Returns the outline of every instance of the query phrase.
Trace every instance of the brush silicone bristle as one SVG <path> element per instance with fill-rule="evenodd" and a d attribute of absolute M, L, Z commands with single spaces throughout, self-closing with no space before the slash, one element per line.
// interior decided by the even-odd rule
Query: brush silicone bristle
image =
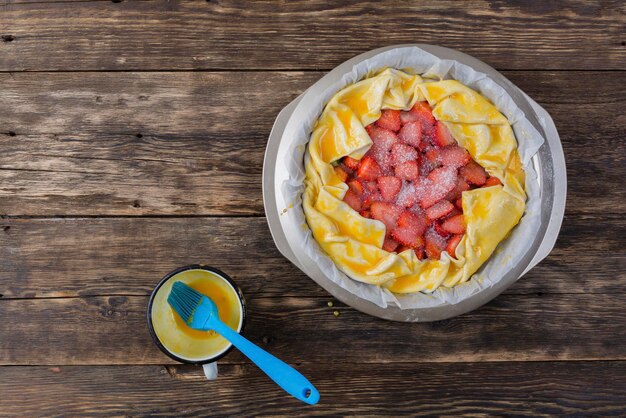
<path fill-rule="evenodd" d="M 167 301 L 170 305 L 181 317 L 185 322 L 189 322 L 196 308 L 200 303 L 203 295 L 192 288 L 179 281 L 173 284 L 171 292 L 168 296 Z"/>

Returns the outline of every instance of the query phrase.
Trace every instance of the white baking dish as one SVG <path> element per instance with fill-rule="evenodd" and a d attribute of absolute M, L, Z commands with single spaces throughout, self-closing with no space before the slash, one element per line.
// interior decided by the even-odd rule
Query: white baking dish
<path fill-rule="evenodd" d="M 439 320 L 449 318 L 473 310 L 492 299 L 512 284 L 549 254 L 555 244 L 564 214 L 566 194 L 566 174 L 564 156 L 557 130 L 549 114 L 534 101 L 497 71 L 479 60 L 458 51 L 436 46 L 419 44 L 415 45 L 399 45 L 373 50 L 353 58 L 338 66 L 283 109 L 278 115 L 268 141 L 263 170 L 263 194 L 266 215 L 271 233 L 280 252 L 306 274 L 339 300 L 363 312 L 385 319 L 410 322 Z M 302 211 L 300 207 L 285 199 L 282 190 L 283 183 L 289 180 L 285 164 L 292 156 L 288 154 L 292 152 L 283 138 L 287 124 L 296 109 L 305 95 L 333 84 L 340 80 L 357 64 L 388 50 L 415 46 L 442 59 L 454 60 L 485 74 L 505 90 L 523 112 L 530 123 L 544 138 L 543 144 L 531 160 L 539 182 L 541 220 L 538 231 L 532 243 L 516 264 L 496 283 L 456 303 L 413 309 L 404 309 L 391 305 L 381 307 L 350 292 L 331 281 L 318 265 L 302 248 L 302 243 L 296 231 L 303 226 L 294 223 L 293 217 L 283 216 L 285 208 Z"/>

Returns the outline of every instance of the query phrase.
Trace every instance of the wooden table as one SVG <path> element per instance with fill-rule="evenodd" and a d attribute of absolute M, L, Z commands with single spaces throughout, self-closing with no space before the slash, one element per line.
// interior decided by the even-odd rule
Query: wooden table
<path fill-rule="evenodd" d="M 277 414 L 380 415 L 421 414 L 444 415 L 626 415 L 626 247 L 624 214 L 626 163 L 626 21 L 623 1 L 514 2 L 481 1 L 433 3 L 296 1 L 292 2 L 194 1 L 3 1 L 0 10 L 0 415 L 220 415 Z M 437 323 L 411 324 L 393 323 L 369 317 L 339 303 L 277 253 L 264 218 L 261 190 L 263 152 L 272 123 L 279 110 L 334 66 L 359 53 L 381 46 L 413 42 L 431 43 L 459 49 L 494 66 L 548 110 L 558 126 L 566 155 L 569 185 L 566 215 L 558 243 L 550 256 L 497 299 L 472 313 Z M 299 368 L 322 392 L 321 404 L 309 408 L 286 396 L 238 352 L 232 352 L 220 362 L 220 379 L 207 382 L 198 367 L 177 364 L 158 351 L 147 333 L 145 317 L 147 298 L 155 283 L 170 269 L 192 263 L 207 263 L 227 271 L 243 288 L 250 310 L 245 336 Z"/>

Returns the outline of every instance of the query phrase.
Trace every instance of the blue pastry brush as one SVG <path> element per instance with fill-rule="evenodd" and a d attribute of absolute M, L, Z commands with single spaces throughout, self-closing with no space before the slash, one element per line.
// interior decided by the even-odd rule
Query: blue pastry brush
<path fill-rule="evenodd" d="M 204 331 L 214 330 L 228 340 L 253 362 L 277 384 L 292 396 L 308 404 L 314 405 L 319 401 L 320 395 L 316 388 L 301 374 L 296 370 L 251 342 L 225 324 L 220 320 L 217 305 L 208 297 L 177 280 L 173 285 L 167 300 L 170 305 L 180 316 L 187 325 L 194 329 Z"/>

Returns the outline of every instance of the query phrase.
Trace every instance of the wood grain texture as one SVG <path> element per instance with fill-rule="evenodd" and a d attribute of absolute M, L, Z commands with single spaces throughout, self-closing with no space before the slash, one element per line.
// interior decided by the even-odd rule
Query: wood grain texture
<path fill-rule="evenodd" d="M 106 219 L 0 219 L 0 293 L 5 298 L 63 297 L 105 295 L 149 295 L 156 282 L 168 272 L 179 266 L 196 263 L 216 266 L 230 275 L 238 282 L 246 294 L 255 297 L 291 297 L 306 296 L 325 297 L 327 293 L 290 263 L 275 248 L 264 218 Z M 625 221 L 621 216 L 569 216 L 565 219 L 559 240 L 551 255 L 506 292 L 521 294 L 552 293 L 626 293 L 626 255 L 623 250 Z"/>
<path fill-rule="evenodd" d="M 420 42 L 455 48 L 475 56 L 497 68 L 516 69 L 623 69 L 626 63 L 624 3 L 619 1 L 566 1 L 553 4 L 549 2 L 459 1 L 442 3 L 393 1 L 380 8 L 379 2 L 329 1 L 263 2 L 228 1 L 192 2 L 158 0 L 143 2 L 113 2 L 6 4 L 0 6 L 0 27 L 3 35 L 13 37 L 11 42 L 0 42 L 0 71 L 43 70 L 226 69 L 329 69 L 355 55 L 381 46 Z"/>
<path fill-rule="evenodd" d="M 261 177 L 264 149 L 273 121 L 279 110 L 320 77 L 323 73 L 289 72 L 143 73 L 39 73 L 1 74 L 0 114 L 4 115 L 0 135 L 0 215 L 32 215 L 43 216 L 66 215 L 262 215 Z M 626 144 L 622 139 L 626 123 L 623 107 L 626 103 L 626 72 L 535 72 L 511 71 L 504 74 L 547 108 L 552 115 L 560 132 L 568 168 L 568 213 L 620 213 L 626 192 L 622 185 L 626 170 Z M 591 176 L 602 181 L 589 181 Z"/>
<path fill-rule="evenodd" d="M 626 4 L 616 0 L 546 2 L 483 0 L 433 2 L 373 1 L 178 1 L 3 0 L 0 9 L 0 416 L 231 416 L 254 415 L 461 416 L 626 416 L 626 316 L 626 260 L 624 232 L 626 96 Z M 330 69 L 354 55 L 382 46 L 417 42 L 437 44 L 465 51 L 499 69 L 552 114 L 561 135 L 568 169 L 568 203 L 561 235 L 551 255 L 498 298 L 474 312 L 438 323 L 414 324 L 392 323 L 367 316 L 339 303 L 278 253 L 262 215 L 261 174 L 266 140 L 277 112 Z M 227 271 L 246 294 L 249 313 L 245 336 L 300 369 L 322 392 L 321 404 L 311 409 L 286 396 L 239 352 L 233 351 L 220 361 L 220 380 L 208 382 L 199 367 L 179 365 L 158 350 L 148 334 L 145 316 L 150 290 L 172 268 L 191 263 L 208 263 Z"/>
<path fill-rule="evenodd" d="M 329 297 L 265 297 L 248 293 L 247 303 L 248 317 L 244 335 L 286 361 L 294 363 L 307 362 L 314 364 L 440 362 L 581 360 L 626 360 L 626 350 L 622 334 L 626 323 L 623 294 L 610 295 L 578 294 L 544 295 L 502 295 L 483 307 L 469 314 L 434 323 L 396 323 L 369 317 L 337 302 L 331 308 L 327 304 Z M 74 298 L 0 300 L 0 317 L 8 319 L 0 323 L 0 365 L 95 365 L 118 364 L 170 364 L 175 363 L 159 351 L 148 334 L 146 322 L 147 296 L 110 296 Z M 221 361 L 225 363 L 248 362 L 236 349 Z"/>
<path fill-rule="evenodd" d="M 320 74 L 260 73 L 105 73 L 75 74 L 50 74 L 43 83 L 41 74 L 1 76 L 6 82 L 0 102 L 0 113 L 7 115 L 4 135 L 0 135 L 0 194 L 12 198 L 0 200 L 0 214 L 98 214 L 121 215 L 154 214 L 262 214 L 261 178 L 262 162 L 267 137 L 274 118 L 281 108 L 317 78 Z"/>
<path fill-rule="evenodd" d="M 324 365 L 303 364 L 300 368 L 322 393 L 320 403 L 313 407 L 307 406 L 284 394 L 256 368 L 250 365 L 221 365 L 218 381 L 206 381 L 199 367 L 186 366 L 84 367 L 0 367 L 0 408 L 6 414 L 53 417 L 62 415 L 93 416 L 240 416 L 270 415 L 275 416 L 430 416 L 512 416 L 528 417 L 551 416 L 623 416 L 626 412 L 626 362 L 578 362 L 574 363 L 483 363 L 454 364 L 348 365 L 339 363 Z"/>

